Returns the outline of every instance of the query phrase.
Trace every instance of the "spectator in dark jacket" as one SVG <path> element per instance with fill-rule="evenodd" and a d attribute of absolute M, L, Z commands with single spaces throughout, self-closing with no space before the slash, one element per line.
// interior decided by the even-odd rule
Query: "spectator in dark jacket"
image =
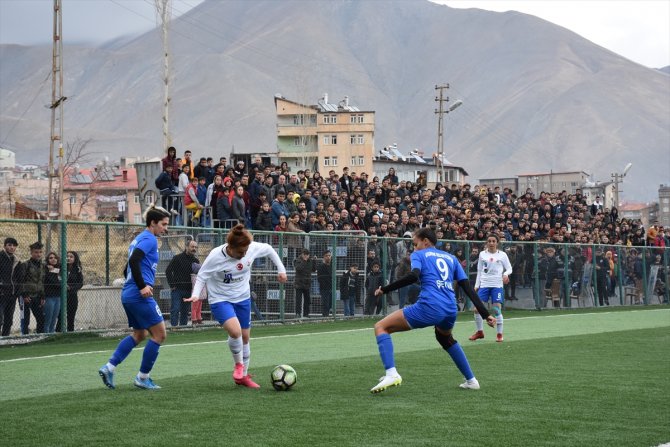
<path fill-rule="evenodd" d="M 176 155 L 176 148 L 171 146 L 167 151 L 167 156 L 161 160 L 162 164 L 162 170 L 165 171 L 167 166 L 172 166 L 171 175 L 172 183 L 175 187 L 178 183 L 179 171 L 179 167 Z"/>
<path fill-rule="evenodd" d="M 378 314 L 381 312 L 382 304 L 382 297 L 376 297 L 374 292 L 379 288 L 383 286 L 383 278 L 379 262 L 374 261 L 365 281 L 366 295 L 364 314 L 369 315 Z"/>
<path fill-rule="evenodd" d="M 75 318 L 78 307 L 78 291 L 83 287 L 83 275 L 80 258 L 77 252 L 72 251 L 68 251 L 66 260 L 67 264 L 67 331 L 73 333 L 74 329 Z M 56 332 L 61 332 L 61 323 L 60 312 L 58 316 L 58 321 L 56 325 Z"/>
<path fill-rule="evenodd" d="M 0 320 L 1 336 L 7 336 L 10 334 L 13 321 L 14 313 L 20 282 L 20 263 L 15 254 L 18 243 L 15 238 L 9 237 L 4 240 L 4 250 L 0 252 Z"/>
<path fill-rule="evenodd" d="M 184 298 L 191 297 L 192 285 L 191 275 L 194 269 L 194 264 L 199 264 L 198 260 L 195 256 L 198 246 L 197 242 L 193 240 L 188 240 L 183 252 L 173 257 L 166 269 L 166 277 L 171 290 L 171 303 L 170 320 L 173 327 L 178 325 L 185 326 L 188 321 L 188 315 L 190 307 L 190 303 L 184 302 Z"/>
<path fill-rule="evenodd" d="M 40 242 L 36 242 L 30 245 L 30 259 L 21 264 L 21 288 L 19 300 L 19 304 L 22 312 L 21 327 L 21 332 L 24 336 L 29 333 L 30 316 L 31 311 L 35 317 L 36 323 L 36 333 L 40 333 L 44 332 L 44 277 L 45 265 L 42 259 L 43 255 L 43 244 Z"/>
<path fill-rule="evenodd" d="M 255 222 L 254 229 L 264 231 L 273 231 L 272 218 L 271 214 L 270 205 L 268 202 L 264 202 L 261 207 L 261 209 L 258 214 Z"/>
<path fill-rule="evenodd" d="M 314 258 L 310 257 L 310 253 L 308 249 L 303 249 L 298 257 L 294 261 L 295 275 L 295 279 L 294 283 L 295 291 L 296 317 L 309 317 L 311 301 L 310 293 L 311 283 L 311 274 L 316 271 L 316 263 Z M 304 302 L 304 311 L 303 309 Z"/>
<path fill-rule="evenodd" d="M 360 292 L 361 284 L 360 275 L 358 269 L 358 265 L 354 263 L 350 265 L 349 269 L 342 276 L 340 280 L 340 297 L 344 304 L 344 316 L 355 316 L 355 304 L 360 298 Z"/>
<path fill-rule="evenodd" d="M 326 317 L 330 314 L 332 303 L 333 294 L 332 285 L 332 253 L 327 249 L 323 254 L 322 262 L 318 263 L 316 273 L 317 271 L 317 278 L 322 305 L 322 316 Z"/>

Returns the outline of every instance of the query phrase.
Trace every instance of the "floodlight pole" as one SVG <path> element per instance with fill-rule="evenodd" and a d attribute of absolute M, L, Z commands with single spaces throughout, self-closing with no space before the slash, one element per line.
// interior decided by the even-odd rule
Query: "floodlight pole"
<path fill-rule="evenodd" d="M 439 96 L 435 97 L 435 101 L 438 102 L 438 108 L 434 111 L 438 116 L 438 138 L 437 143 L 438 159 L 441 169 L 440 183 L 444 184 L 445 180 L 444 161 L 444 156 L 443 147 L 444 143 L 443 130 L 444 124 L 443 117 L 445 112 L 444 107 L 445 102 L 449 101 L 449 98 L 444 96 L 444 90 L 449 88 L 449 84 L 445 84 L 441 85 L 436 85 L 434 89 L 439 91 Z"/>
<path fill-rule="evenodd" d="M 62 143 L 63 127 L 63 102 L 67 99 L 63 94 L 62 53 L 62 0 L 53 0 L 54 13 L 53 18 L 53 39 L 52 62 L 52 95 L 50 107 L 51 115 L 50 147 L 48 173 L 48 186 L 47 219 L 51 219 L 56 216 L 62 219 L 63 209 L 62 203 L 63 185 L 63 147 Z M 59 154 L 58 173 L 55 172 L 54 161 L 54 151 L 56 147 L 58 141 Z M 56 176 L 60 178 L 58 193 L 54 195 L 53 180 Z M 58 197 L 58 203 L 54 204 L 54 199 Z"/>

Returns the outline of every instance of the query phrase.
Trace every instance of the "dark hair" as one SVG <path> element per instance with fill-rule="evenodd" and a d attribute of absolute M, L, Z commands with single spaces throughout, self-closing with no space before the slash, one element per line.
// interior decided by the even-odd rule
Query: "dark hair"
<path fill-rule="evenodd" d="M 437 242 L 437 238 L 434 231 L 427 227 L 425 227 L 418 230 L 414 233 L 414 236 L 419 238 L 420 239 L 427 239 L 433 244 L 431 245 L 436 245 Z"/>
<path fill-rule="evenodd" d="M 18 246 L 18 243 L 16 239 L 12 237 L 7 237 L 4 241 L 4 245 L 10 244 Z"/>
<path fill-rule="evenodd" d="M 170 217 L 170 213 L 162 207 L 159 207 L 154 204 L 152 204 L 147 210 L 144 215 L 146 227 L 150 226 L 152 222 L 158 222 L 167 217 Z"/>
<path fill-rule="evenodd" d="M 73 267 L 81 269 L 81 262 L 79 254 L 75 251 L 69 251 L 66 253 L 71 254 L 72 254 L 74 258 Z"/>
<path fill-rule="evenodd" d="M 53 255 L 56 258 L 57 262 L 56 266 L 60 266 L 60 258 L 58 254 L 56 252 L 52 251 L 48 253 L 46 257 L 48 264 L 48 258 Z"/>
<path fill-rule="evenodd" d="M 38 241 L 34 243 L 29 246 L 30 250 L 40 250 L 44 247 L 42 243 Z"/>
<path fill-rule="evenodd" d="M 500 242 L 499 236 L 494 233 L 490 233 L 487 235 L 487 239 L 493 237 L 491 238 L 495 238 L 498 243 Z"/>
<path fill-rule="evenodd" d="M 231 229 L 227 236 L 226 240 L 228 244 L 234 247 L 246 247 L 250 245 L 252 241 L 252 235 L 246 229 L 243 224 L 238 224 Z"/>

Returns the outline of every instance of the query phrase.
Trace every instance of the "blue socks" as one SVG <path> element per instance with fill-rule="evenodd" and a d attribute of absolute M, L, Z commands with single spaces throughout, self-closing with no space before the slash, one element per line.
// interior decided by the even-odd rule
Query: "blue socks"
<path fill-rule="evenodd" d="M 109 361 L 113 366 L 116 366 L 122 362 L 130 353 L 134 349 L 137 344 L 132 336 L 127 336 L 119 343 L 117 347 Z"/>
<path fill-rule="evenodd" d="M 160 344 L 156 343 L 152 338 L 147 343 L 144 349 L 143 354 L 142 360 L 140 368 L 140 373 L 145 374 L 149 374 L 158 356 L 159 352 Z"/>
<path fill-rule="evenodd" d="M 386 370 L 394 367 L 394 353 L 392 341 L 390 334 L 379 334 L 376 338 L 381 359 Z"/>
<path fill-rule="evenodd" d="M 456 343 L 447 349 L 447 353 L 449 354 L 459 370 L 467 380 L 474 378 L 474 376 L 464 352 L 459 344 Z"/>

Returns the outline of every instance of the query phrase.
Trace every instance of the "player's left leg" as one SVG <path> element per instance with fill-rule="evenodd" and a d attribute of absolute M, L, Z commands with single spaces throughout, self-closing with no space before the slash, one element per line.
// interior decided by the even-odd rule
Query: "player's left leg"
<path fill-rule="evenodd" d="M 496 327 L 497 331 L 496 342 L 503 342 L 503 325 L 502 304 L 504 300 L 504 288 L 492 288 L 491 291 L 492 310 L 492 314 L 496 319 Z"/>
<path fill-rule="evenodd" d="M 450 356 L 465 379 L 465 382 L 459 385 L 463 389 L 480 389 L 479 384 L 472 371 L 466 356 L 460 345 L 452 336 L 452 329 L 456 318 L 455 314 L 453 317 L 449 317 L 440 325 L 435 327 L 435 335 L 437 340 L 443 348 Z"/>
<path fill-rule="evenodd" d="M 469 340 L 474 341 L 484 338 L 483 325 L 484 325 L 483 320 L 481 316 L 475 307 L 474 312 L 474 317 L 476 325 L 476 331 L 473 335 L 469 337 Z M 488 302 L 490 294 L 490 288 L 485 287 L 483 288 L 479 288 L 477 292 L 478 295 L 483 302 Z"/>
<path fill-rule="evenodd" d="M 391 337 L 391 333 L 410 330 L 412 329 L 405 318 L 403 310 L 397 310 L 376 323 L 374 327 L 380 356 L 386 372 L 385 376 L 381 378 L 378 384 L 370 390 L 373 393 L 378 393 L 383 391 L 392 386 L 398 386 L 403 382 L 395 367 L 393 345 Z"/>
<path fill-rule="evenodd" d="M 145 346 L 141 363 L 140 370 L 134 381 L 135 386 L 145 389 L 154 390 L 160 389 L 160 387 L 154 383 L 150 377 L 150 373 L 158 356 L 161 344 L 165 341 L 166 335 L 166 330 L 164 321 L 160 321 L 147 329 L 151 333 L 151 337 Z"/>

